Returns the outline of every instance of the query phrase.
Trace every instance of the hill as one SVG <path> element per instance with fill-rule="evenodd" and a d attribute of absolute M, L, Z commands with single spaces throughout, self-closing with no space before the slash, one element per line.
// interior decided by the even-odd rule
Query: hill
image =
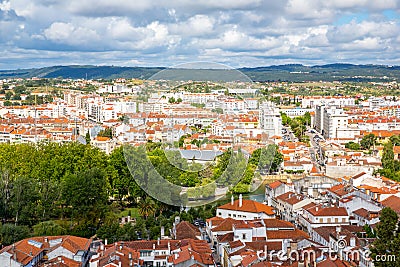
<path fill-rule="evenodd" d="M 209 77 L 213 80 L 218 79 L 222 81 L 230 79 L 234 70 L 230 70 L 198 69 L 194 70 L 184 69 L 169 69 L 162 67 L 130 67 L 108 66 L 74 65 L 70 66 L 56 66 L 41 68 L 9 70 L 0 70 L 0 78 L 29 78 L 33 77 L 52 78 L 95 79 L 130 78 L 148 79 L 155 75 L 156 79 L 177 79 L 188 80 L 192 79 L 205 80 Z M 250 68 L 242 68 L 237 69 L 254 81 L 287 81 L 291 82 L 314 81 L 356 81 L 360 82 L 373 81 L 385 81 L 400 80 L 400 66 L 370 65 L 358 65 L 337 63 L 333 64 L 310 66 L 306 66 L 299 64 L 278 65 Z M 244 80 L 242 75 L 238 75 L 241 76 L 239 80 Z M 161 76 L 159 71 L 163 71 Z"/>

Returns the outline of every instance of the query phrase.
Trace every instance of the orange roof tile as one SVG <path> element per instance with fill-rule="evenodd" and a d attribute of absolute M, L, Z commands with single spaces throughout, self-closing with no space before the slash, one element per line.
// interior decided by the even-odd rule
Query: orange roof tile
<path fill-rule="evenodd" d="M 232 210 L 249 212 L 256 213 L 264 213 L 268 215 L 274 215 L 275 213 L 272 207 L 252 200 L 243 199 L 241 204 L 243 205 L 239 206 L 239 200 L 235 200 L 233 204 L 233 206 L 230 202 L 226 204 L 219 207 L 217 208 L 221 209 Z"/>

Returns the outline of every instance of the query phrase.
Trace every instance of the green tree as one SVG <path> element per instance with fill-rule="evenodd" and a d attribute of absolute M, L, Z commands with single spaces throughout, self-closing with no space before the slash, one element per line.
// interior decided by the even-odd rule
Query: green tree
<path fill-rule="evenodd" d="M 28 227 L 26 226 L 17 226 L 13 224 L 4 224 L 3 226 L 2 224 L 0 231 L 1 243 L 6 246 L 14 243 L 18 241 L 26 238 L 30 236 L 30 231 Z"/>
<path fill-rule="evenodd" d="M 360 150 L 361 147 L 360 144 L 350 141 L 351 142 L 349 142 L 345 144 L 345 148 L 347 148 L 353 150 Z"/>
<path fill-rule="evenodd" d="M 154 201 L 149 197 L 147 197 L 143 199 L 138 203 L 138 207 L 140 215 L 141 215 L 147 219 L 150 216 L 154 215 L 156 211 L 156 205 Z"/>
<path fill-rule="evenodd" d="M 112 138 L 113 136 L 112 128 L 105 128 L 105 129 L 100 131 L 97 136 L 104 137 Z"/>
<path fill-rule="evenodd" d="M 122 146 L 112 150 L 114 151 L 110 154 L 108 163 L 116 173 L 115 179 L 111 179 L 110 183 L 113 193 L 116 194 L 117 199 L 121 201 L 125 198 L 130 198 L 134 203 L 134 197 L 139 197 L 145 195 L 144 191 L 139 187 L 134 178 L 131 174 L 126 162 L 124 154 L 124 149 Z"/>
<path fill-rule="evenodd" d="M 398 135 L 394 135 L 389 138 L 391 142 L 392 142 L 394 146 L 400 146 L 400 136 Z"/>
<path fill-rule="evenodd" d="M 86 145 L 87 143 L 88 145 L 91 143 L 91 139 L 89 131 L 88 131 L 85 136 Z"/>
<path fill-rule="evenodd" d="M 306 112 L 303 116 L 305 123 L 310 126 L 311 124 L 311 116 L 310 112 Z"/>
<path fill-rule="evenodd" d="M 62 235 L 66 234 L 66 229 L 61 226 L 53 221 L 43 221 L 45 222 L 40 222 L 40 223 L 33 226 L 33 230 L 34 236 L 55 236 Z"/>
<path fill-rule="evenodd" d="M 382 158 L 381 160 L 383 169 L 387 169 L 393 171 L 395 170 L 394 166 L 394 158 L 393 145 L 391 141 L 388 141 L 384 146 Z"/>
<path fill-rule="evenodd" d="M 104 172 L 97 168 L 93 168 L 76 174 L 72 174 L 66 175 L 62 184 L 62 195 L 66 205 L 70 207 L 72 216 L 75 218 L 87 220 L 94 222 L 103 217 L 106 211 L 106 206 L 108 198 L 108 183 L 105 177 Z"/>
<path fill-rule="evenodd" d="M 286 113 L 282 112 L 281 113 L 282 124 L 284 125 L 287 126 L 291 123 L 291 118 L 289 116 L 288 117 Z"/>
<path fill-rule="evenodd" d="M 373 134 L 367 134 L 369 135 L 365 135 L 360 142 L 361 147 L 365 149 L 369 149 L 376 144 L 376 136 Z"/>
<path fill-rule="evenodd" d="M 381 212 L 380 221 L 376 228 L 377 238 L 371 246 L 372 258 L 374 261 L 375 266 L 379 267 L 382 266 L 399 266 L 400 260 L 400 240 L 398 230 L 398 215 L 392 209 L 388 208 L 383 208 Z M 386 261 L 387 262 L 375 261 L 377 255 L 395 255 L 396 261 L 392 262 Z"/>

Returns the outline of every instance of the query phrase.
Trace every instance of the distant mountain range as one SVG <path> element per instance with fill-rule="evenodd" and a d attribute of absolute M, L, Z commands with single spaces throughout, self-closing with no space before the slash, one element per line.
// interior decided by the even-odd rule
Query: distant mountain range
<path fill-rule="evenodd" d="M 153 78 L 156 79 L 183 79 L 207 80 L 210 76 L 212 80 L 220 80 L 222 81 L 232 79 L 233 72 L 238 73 L 236 70 L 194 69 L 169 69 L 162 67 L 129 67 L 107 66 L 75 65 L 69 66 L 56 66 L 40 68 L 9 70 L 0 70 L 0 79 L 9 78 L 29 78 L 33 77 L 50 78 L 94 79 L 132 78 L 145 79 Z M 293 82 L 312 81 L 387 81 L 400 80 L 400 66 L 368 65 L 338 64 L 334 64 L 311 66 L 306 66 L 299 64 L 278 65 L 262 67 L 248 68 L 241 68 L 237 70 L 244 74 L 238 76 L 246 76 L 254 81 L 289 81 Z"/>

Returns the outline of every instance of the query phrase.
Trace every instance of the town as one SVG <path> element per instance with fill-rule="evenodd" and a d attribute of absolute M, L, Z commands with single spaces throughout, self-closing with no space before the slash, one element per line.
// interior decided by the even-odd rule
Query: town
<path fill-rule="evenodd" d="M 400 212 L 400 101 L 397 81 L 360 83 L 354 82 L 244 82 L 142 80 L 138 79 L 88 80 L 30 78 L 26 79 L 5 79 L 0 81 L 0 140 L 4 153 L 1 166 L 2 215 L 0 266 L 88 266 L 92 267 L 157 266 L 289 266 L 366 266 L 395 266 L 400 260 L 397 229 Z M 141 160 L 140 156 L 129 158 L 131 148 L 136 154 L 143 147 L 155 171 L 166 181 L 177 186 L 176 192 L 154 182 L 150 169 L 138 165 Z M 32 194 L 25 185 L 29 182 L 39 185 L 41 198 L 34 203 L 44 208 L 33 215 L 23 209 L 24 194 Z M 107 181 L 103 189 L 93 190 L 88 202 L 79 201 L 71 192 L 81 190 L 73 183 L 82 182 L 83 194 L 98 186 L 100 180 Z M 47 145 L 67 150 L 58 159 L 68 165 L 52 169 L 56 162 L 46 163 L 59 155 L 47 155 Z M 7 233 L 6 225 L 23 224 L 35 230 L 21 235 Z M 62 196 L 53 196 L 44 192 L 57 191 L 41 177 L 43 171 L 59 183 Z M 21 159 L 10 158 L 27 156 L 24 151 L 36 151 L 31 165 L 14 167 Z M 18 175 L 34 179 L 13 184 L 13 168 L 18 168 Z M 93 217 L 81 232 L 76 231 L 84 217 Z M 146 177 L 153 190 L 141 185 L 140 177 Z M 103 215 L 100 210 L 108 204 L 110 211 Z M 88 204 L 91 209 L 76 208 Z M 40 218 L 47 218 L 48 226 Z M 50 204 L 44 205 L 43 198 Z"/>

